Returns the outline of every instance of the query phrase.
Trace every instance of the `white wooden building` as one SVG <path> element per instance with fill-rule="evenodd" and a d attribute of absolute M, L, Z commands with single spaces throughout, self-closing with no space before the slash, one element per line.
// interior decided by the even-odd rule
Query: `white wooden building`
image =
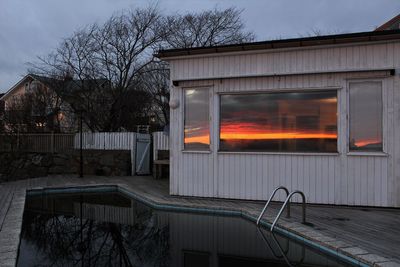
<path fill-rule="evenodd" d="M 159 51 L 158 57 L 171 64 L 170 193 L 174 195 L 262 200 L 267 199 L 274 188 L 283 184 L 291 190 L 299 189 L 305 193 L 308 203 L 395 207 L 400 207 L 400 30 L 391 30 L 272 41 L 225 46 Z"/>

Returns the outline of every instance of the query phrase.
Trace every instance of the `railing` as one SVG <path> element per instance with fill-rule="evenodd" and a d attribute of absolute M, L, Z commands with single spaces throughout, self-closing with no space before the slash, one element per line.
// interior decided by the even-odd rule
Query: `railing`
<path fill-rule="evenodd" d="M 272 232 L 282 213 L 288 203 L 290 203 L 290 200 L 292 196 L 296 194 L 300 194 L 302 198 L 302 223 L 305 224 L 306 222 L 306 201 L 304 193 L 302 191 L 296 190 L 289 194 L 289 195 L 286 199 L 283 205 L 275 219 L 271 227 L 271 232 Z"/>
<path fill-rule="evenodd" d="M 74 148 L 74 134 L 56 133 L 32 133 L 28 134 L 0 134 L 0 152 L 31 152 L 50 153 L 59 152 Z"/>
<path fill-rule="evenodd" d="M 266 211 L 271 201 L 275 195 L 277 191 L 282 190 L 284 190 L 287 196 L 281 208 L 271 226 L 270 231 L 272 232 L 275 226 L 283 212 L 286 207 L 287 207 L 287 217 L 290 218 L 290 201 L 293 195 L 298 194 L 300 194 L 302 198 L 302 223 L 305 224 L 306 222 L 306 200 L 305 196 L 303 192 L 299 190 L 294 191 L 289 194 L 289 190 L 285 187 L 284 186 L 280 186 L 276 188 L 275 188 L 271 195 L 270 196 L 266 204 L 260 214 L 256 222 L 256 225 L 259 226 L 260 221 L 262 217 Z"/>
<path fill-rule="evenodd" d="M 256 224 L 259 225 L 259 223 L 263 215 L 266 211 L 271 201 L 277 192 L 277 191 L 282 190 L 284 190 L 286 194 L 286 197 L 290 196 L 289 195 L 289 191 L 286 187 L 282 186 L 279 186 L 273 191 L 258 218 Z M 290 218 L 290 202 L 287 207 L 287 218 Z"/>

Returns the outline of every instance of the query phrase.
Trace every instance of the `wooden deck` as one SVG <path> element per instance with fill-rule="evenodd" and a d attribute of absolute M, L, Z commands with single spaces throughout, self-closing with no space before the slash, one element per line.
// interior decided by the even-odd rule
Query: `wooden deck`
<path fill-rule="evenodd" d="M 279 227 L 300 235 L 314 242 L 318 242 L 324 246 L 355 258 L 361 262 L 381 266 L 400 266 L 400 209 L 355 208 L 311 205 L 307 206 L 307 221 L 315 226 L 306 226 L 299 223 L 301 219 L 301 211 L 300 206 L 294 205 L 292 209 L 292 219 L 282 218 Z M 106 184 L 117 185 L 154 203 L 195 208 L 221 209 L 241 212 L 251 217 L 257 217 L 262 208 L 264 203 L 252 201 L 229 200 L 217 199 L 177 197 L 169 195 L 169 185 L 167 180 L 156 180 L 151 177 L 86 177 L 82 179 L 70 176 L 51 176 L 53 177 L 38 178 L 0 184 L 0 266 L 14 266 L 18 252 L 19 238 L 26 190 L 36 188 L 67 187 Z M 265 216 L 265 220 L 271 222 L 279 207 L 276 202 Z"/>

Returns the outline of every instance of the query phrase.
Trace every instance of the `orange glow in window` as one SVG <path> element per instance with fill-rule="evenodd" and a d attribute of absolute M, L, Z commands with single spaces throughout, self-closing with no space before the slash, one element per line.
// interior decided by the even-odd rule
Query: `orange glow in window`
<path fill-rule="evenodd" d="M 377 144 L 381 143 L 381 140 L 379 139 L 362 139 L 355 142 L 355 144 L 356 147 L 362 147 L 370 145 Z"/>

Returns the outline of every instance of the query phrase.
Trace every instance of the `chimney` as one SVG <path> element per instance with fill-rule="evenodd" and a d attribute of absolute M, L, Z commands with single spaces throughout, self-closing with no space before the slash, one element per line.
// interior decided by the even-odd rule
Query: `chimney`
<path fill-rule="evenodd" d="M 73 71 L 70 69 L 68 69 L 65 73 L 64 77 L 64 81 L 72 81 L 73 79 Z"/>

